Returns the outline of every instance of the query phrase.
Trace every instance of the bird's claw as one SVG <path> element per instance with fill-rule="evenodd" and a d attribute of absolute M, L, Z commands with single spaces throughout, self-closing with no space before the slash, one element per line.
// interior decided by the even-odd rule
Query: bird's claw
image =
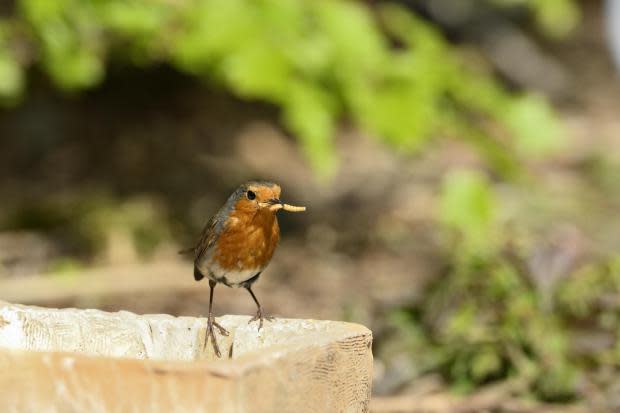
<path fill-rule="evenodd" d="M 225 336 L 229 336 L 229 332 L 222 326 L 213 319 L 212 323 L 219 331 L 221 335 Z"/>
<path fill-rule="evenodd" d="M 259 309 L 254 317 L 248 321 L 248 325 L 249 324 L 255 321 L 259 321 L 258 331 L 259 329 L 259 332 L 263 325 L 263 321 L 265 320 L 270 321 L 270 322 L 275 320 L 274 316 L 263 315 L 262 310 Z"/>
<path fill-rule="evenodd" d="M 214 329 L 214 327 L 218 329 L 221 335 L 228 336 L 229 332 L 223 327 L 215 321 L 215 320 L 212 316 L 208 318 L 206 335 L 203 350 L 206 348 L 207 343 L 211 338 L 212 346 L 215 354 L 219 359 L 221 356 L 221 354 Z"/>

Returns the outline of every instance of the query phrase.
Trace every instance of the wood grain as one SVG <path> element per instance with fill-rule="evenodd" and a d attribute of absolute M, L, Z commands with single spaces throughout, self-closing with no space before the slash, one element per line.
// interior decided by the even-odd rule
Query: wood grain
<path fill-rule="evenodd" d="M 217 320 L 231 332 L 230 337 L 222 337 L 220 342 L 231 358 L 215 359 L 210 346 L 203 347 L 205 319 L 161 315 L 137 315 L 129 312 L 109 313 L 96 310 L 49 309 L 2 303 L 0 307 L 0 316 L 4 321 L 0 328 L 0 411 L 35 412 L 236 412 L 240 413 L 287 412 L 367 412 L 370 397 L 372 369 L 371 332 L 361 325 L 330 321 L 279 319 L 265 326 L 260 332 L 242 316 L 224 316 Z"/>

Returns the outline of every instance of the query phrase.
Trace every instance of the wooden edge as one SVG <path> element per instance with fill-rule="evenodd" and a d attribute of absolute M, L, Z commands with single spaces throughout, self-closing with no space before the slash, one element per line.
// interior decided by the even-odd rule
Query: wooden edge
<path fill-rule="evenodd" d="M 160 341 L 173 346 L 202 343 L 196 329 L 186 328 L 205 322 L 194 318 L 159 315 L 139 316 L 128 312 L 108 313 L 96 310 L 50 309 L 0 303 L 0 314 L 7 318 L 0 330 L 0 342 L 36 348 L 58 348 L 75 346 L 72 339 L 96 342 L 104 337 L 103 346 L 120 347 L 120 353 L 104 348 L 112 354 L 121 354 L 125 348 L 132 348 L 136 357 L 116 357 L 60 351 L 29 351 L 0 347 L 0 411 L 49 411 L 68 412 L 89 411 L 112 412 L 130 411 L 169 412 L 262 412 L 368 411 L 372 379 L 372 333 L 366 328 L 357 324 L 320 320 L 279 319 L 266 325 L 259 333 L 255 325 L 248 325 L 248 316 L 224 316 L 218 320 L 229 330 L 239 353 L 236 358 L 220 360 L 189 359 L 185 361 L 144 359 L 145 353 L 126 344 L 141 339 Z M 7 335 L 18 334 L 23 329 L 23 335 L 13 342 Z M 102 347 L 73 347 L 92 352 Z M 123 336 L 123 330 L 136 329 L 136 334 Z M 166 357 L 179 353 L 171 352 Z"/>

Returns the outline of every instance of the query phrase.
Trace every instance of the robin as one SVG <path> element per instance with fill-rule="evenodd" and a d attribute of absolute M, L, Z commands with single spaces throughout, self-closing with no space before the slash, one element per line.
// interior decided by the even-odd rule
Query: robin
<path fill-rule="evenodd" d="M 212 311 L 214 288 L 220 282 L 229 287 L 243 287 L 249 292 L 257 307 L 257 313 L 249 322 L 259 321 L 258 330 L 262 328 L 264 319 L 270 321 L 274 318 L 264 314 L 260 303 L 252 290 L 252 286 L 271 260 L 280 236 L 276 213 L 281 209 L 293 212 L 304 211 L 305 207 L 296 207 L 280 202 L 281 187 L 274 183 L 265 181 L 250 181 L 239 186 L 230 196 L 224 205 L 208 222 L 202 232 L 197 246 L 187 251 L 194 251 L 194 279 L 199 281 L 206 277 L 209 279 L 210 292 L 208 318 L 205 346 L 210 338 L 215 354 L 221 356 L 214 331 L 215 327 L 222 335 L 227 336 L 229 332 L 214 320 Z"/>

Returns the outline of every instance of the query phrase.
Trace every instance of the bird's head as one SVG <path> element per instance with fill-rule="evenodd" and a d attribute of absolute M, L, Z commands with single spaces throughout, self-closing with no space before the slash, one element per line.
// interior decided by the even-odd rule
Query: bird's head
<path fill-rule="evenodd" d="M 236 199 L 235 208 L 238 211 L 250 212 L 263 211 L 270 211 L 274 213 L 284 206 L 280 200 L 281 189 L 280 186 L 274 183 L 265 181 L 251 181 L 241 185 L 236 191 L 234 195 Z"/>

